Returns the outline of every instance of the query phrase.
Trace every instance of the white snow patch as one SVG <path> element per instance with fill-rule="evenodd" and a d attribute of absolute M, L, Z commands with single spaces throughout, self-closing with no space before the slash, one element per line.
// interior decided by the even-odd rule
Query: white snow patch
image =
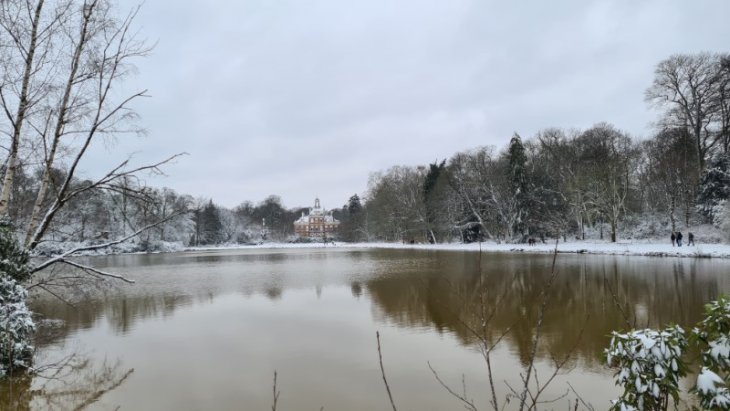
<path fill-rule="evenodd" d="M 500 244 L 489 242 L 464 244 L 460 243 L 430 244 L 409 244 L 380 242 L 362 243 L 349 243 L 338 242 L 334 243 L 266 243 L 255 245 L 241 245 L 235 244 L 219 246 L 199 247 L 188 247 L 184 250 L 197 251 L 242 249 L 321 248 L 353 248 L 438 250 L 473 251 L 496 252 L 553 253 L 555 249 L 555 242 L 535 245 L 504 243 Z M 670 244 L 663 244 L 654 242 L 622 241 L 614 243 L 602 241 L 577 241 L 561 242 L 556 246 L 559 253 L 569 253 L 615 255 L 652 256 L 679 257 L 699 257 L 730 258 L 730 244 L 700 244 L 696 246 L 690 246 L 674 247 Z"/>

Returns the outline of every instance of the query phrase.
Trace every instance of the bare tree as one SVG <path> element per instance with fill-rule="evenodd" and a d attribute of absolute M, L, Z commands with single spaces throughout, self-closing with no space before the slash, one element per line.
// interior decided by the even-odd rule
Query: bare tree
<path fill-rule="evenodd" d="M 685 224 L 689 224 L 689 215 L 694 203 L 698 182 L 695 177 L 694 171 L 697 167 L 697 158 L 693 138 L 685 128 L 671 129 L 661 131 L 656 137 L 643 143 L 645 163 L 641 171 L 645 184 L 645 188 L 654 193 L 653 206 L 668 213 L 673 232 L 677 230 L 677 218 L 676 211 L 680 206 L 684 208 L 685 216 Z"/>
<path fill-rule="evenodd" d="M 725 54 L 720 58 L 719 69 L 718 92 L 716 96 L 717 100 L 717 108 L 719 112 L 719 136 L 722 149 L 724 153 L 728 153 L 730 149 L 730 54 Z"/>
<path fill-rule="evenodd" d="M 685 127 L 689 129 L 695 140 L 699 162 L 698 177 L 704 168 L 706 159 L 719 139 L 719 133 L 712 128 L 719 119 L 718 91 L 721 83 L 720 68 L 720 55 L 707 53 L 702 53 L 693 55 L 674 55 L 659 63 L 656 68 L 654 81 L 647 90 L 645 96 L 647 101 L 660 108 L 666 108 L 663 121 L 663 127 Z"/>
<path fill-rule="evenodd" d="M 36 159 L 40 169 L 40 182 L 26 226 L 19 228 L 25 232 L 25 247 L 32 251 L 53 231 L 69 206 L 92 198 L 94 193 L 122 194 L 125 205 L 128 198 L 149 205 L 136 208 L 144 214 L 138 219 L 143 229 L 131 226 L 132 236 L 123 232 L 119 238 L 102 237 L 100 243 L 77 248 L 60 259 L 51 259 L 38 265 L 36 270 L 54 263 L 63 263 L 95 276 L 117 278 L 90 267 L 79 266 L 69 259 L 74 253 L 114 245 L 170 220 L 185 212 L 184 207 L 173 212 L 166 209 L 157 214 L 155 193 L 138 183 L 138 176 L 145 173 L 161 173 L 161 166 L 175 159 L 178 154 L 153 164 L 133 165 L 130 158 L 115 165 L 95 179 L 79 178 L 79 166 L 91 147 L 103 139 L 144 132 L 136 123 L 137 116 L 131 105 L 138 99 L 146 96 L 146 90 L 126 92 L 122 82 L 135 71 L 134 61 L 149 54 L 150 46 L 140 38 L 133 24 L 139 7 L 120 17 L 109 0 L 8 0 L 0 3 L 0 61 L 3 71 L 0 81 L 0 103 L 9 126 L 0 123 L 0 131 L 10 140 L 6 170 L 0 193 L 0 214 L 7 214 L 8 207 L 14 200 L 10 195 L 15 179 L 21 146 L 29 148 L 22 154 Z M 160 213 L 161 221 L 151 221 Z M 84 239 L 86 226 L 81 232 Z"/>
<path fill-rule="evenodd" d="M 450 161 L 447 170 L 449 181 L 453 190 L 463 203 L 469 217 L 478 224 L 487 236 L 508 240 L 512 239 L 523 214 L 518 197 L 514 195 L 511 190 L 508 171 L 509 167 L 508 158 L 495 156 L 491 148 L 480 148 L 473 151 L 456 154 Z"/>
<path fill-rule="evenodd" d="M 491 237 L 491 232 L 493 227 L 487 203 L 488 195 L 483 189 L 482 184 L 486 178 L 487 171 L 492 161 L 492 148 L 481 148 L 470 152 L 457 153 L 450 160 L 447 170 L 447 174 L 449 183 L 466 210 L 466 215 L 470 217 L 458 224 L 459 228 L 464 229 L 476 223 L 487 236 Z"/>
<path fill-rule="evenodd" d="M 397 241 L 419 238 L 426 238 L 429 227 L 423 190 L 426 173 L 425 167 L 413 167 L 395 166 L 384 172 L 371 174 L 369 186 L 367 209 L 372 227 L 381 237 Z"/>
<path fill-rule="evenodd" d="M 626 211 L 627 199 L 631 189 L 631 176 L 633 162 L 636 157 L 637 151 L 629 136 L 619 131 L 609 124 L 600 123 L 582 133 L 575 141 L 582 164 L 582 171 L 588 178 L 586 189 L 591 192 L 598 210 L 602 215 L 607 217 L 611 227 L 611 241 L 616 243 L 618 223 Z"/>
<path fill-rule="evenodd" d="M 5 172 L 0 189 L 0 215 L 7 215 L 14 180 L 19 161 L 20 149 L 26 120 L 33 115 L 35 109 L 53 87 L 53 81 L 54 39 L 66 17 L 68 10 L 62 3 L 50 13 L 44 13 L 45 1 L 8 0 L 0 3 L 0 66 L 2 73 L 0 80 L 0 103 L 10 128 L 2 131 L 10 140 Z"/>

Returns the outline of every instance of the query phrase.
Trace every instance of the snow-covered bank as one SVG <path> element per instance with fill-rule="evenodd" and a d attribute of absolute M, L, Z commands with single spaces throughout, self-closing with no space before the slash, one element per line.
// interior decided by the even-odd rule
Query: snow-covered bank
<path fill-rule="evenodd" d="M 436 250 L 474 251 L 482 250 L 486 252 L 552 253 L 555 248 L 555 242 L 531 246 L 524 244 L 498 244 L 489 242 L 465 244 L 456 243 L 448 244 L 409 244 L 376 242 L 372 243 L 342 243 L 338 242 L 334 244 L 310 243 L 269 243 L 247 246 L 235 245 L 212 247 L 189 247 L 184 251 L 201 251 L 235 249 L 290 249 L 313 248 L 368 248 Z M 559 253 L 573 253 L 615 255 L 652 256 L 677 257 L 730 258 L 730 244 L 699 244 L 695 246 L 674 247 L 670 244 L 664 244 L 648 242 L 619 242 L 615 243 L 595 241 L 561 242 L 557 246 Z"/>

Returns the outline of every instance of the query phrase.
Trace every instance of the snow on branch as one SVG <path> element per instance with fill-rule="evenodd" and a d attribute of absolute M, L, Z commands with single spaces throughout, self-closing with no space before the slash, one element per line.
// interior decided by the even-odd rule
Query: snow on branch
<path fill-rule="evenodd" d="M 115 274 L 100 270 L 90 266 L 85 265 L 66 259 L 62 259 L 57 261 L 57 263 L 63 263 L 82 270 L 85 272 L 106 277 L 117 279 L 132 284 L 136 282 L 123 276 Z"/>
<path fill-rule="evenodd" d="M 151 224 L 145 226 L 129 235 L 109 242 L 85 246 L 77 247 L 45 261 L 31 269 L 31 273 L 35 273 L 44 269 L 54 264 L 61 263 L 65 263 L 71 265 L 67 259 L 72 256 L 81 252 L 98 250 L 110 247 L 114 245 L 122 243 L 135 237 L 148 230 L 165 223 L 185 213 L 184 210 L 180 212 L 174 213 L 167 217 Z M 111 277 L 115 275 L 107 275 Z"/>

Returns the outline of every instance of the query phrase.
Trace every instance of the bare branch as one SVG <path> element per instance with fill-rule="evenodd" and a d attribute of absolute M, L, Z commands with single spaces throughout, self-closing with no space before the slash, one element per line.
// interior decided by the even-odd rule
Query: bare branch
<path fill-rule="evenodd" d="M 277 372 L 275 369 L 274 373 L 273 384 L 273 396 L 272 411 L 277 411 L 277 405 L 280 393 L 281 392 L 277 390 Z"/>
<path fill-rule="evenodd" d="M 84 265 L 67 259 L 63 259 L 56 262 L 67 264 L 76 268 L 78 268 L 86 272 L 96 274 L 105 277 L 113 278 L 119 280 L 132 284 L 136 282 L 135 281 L 119 275 L 103 271 L 90 266 Z"/>
<path fill-rule="evenodd" d="M 186 212 L 176 212 L 163 219 L 145 226 L 131 234 L 116 240 L 99 244 L 77 247 L 58 256 L 51 258 L 32 268 L 31 273 L 36 273 L 56 263 L 63 262 L 69 257 L 81 252 L 97 250 L 107 248 L 126 241 L 137 236 L 142 233 L 150 229 L 160 225 L 177 217 L 185 213 Z"/>
<path fill-rule="evenodd" d="M 376 331 L 377 346 L 378 350 L 379 362 L 380 367 L 382 376 L 387 392 L 393 411 L 397 411 L 389 385 L 386 376 L 383 364 L 382 357 L 381 346 L 380 342 L 379 331 Z"/>
<path fill-rule="evenodd" d="M 456 398 L 462 402 L 465 408 L 471 411 L 478 411 L 477 407 L 474 405 L 473 401 L 466 398 L 466 394 L 465 383 L 462 381 L 464 387 L 462 395 L 454 391 L 450 386 L 443 382 L 436 370 L 431 366 L 430 362 L 427 362 L 428 366 L 435 378 L 443 388 L 447 390 L 452 396 Z"/>

